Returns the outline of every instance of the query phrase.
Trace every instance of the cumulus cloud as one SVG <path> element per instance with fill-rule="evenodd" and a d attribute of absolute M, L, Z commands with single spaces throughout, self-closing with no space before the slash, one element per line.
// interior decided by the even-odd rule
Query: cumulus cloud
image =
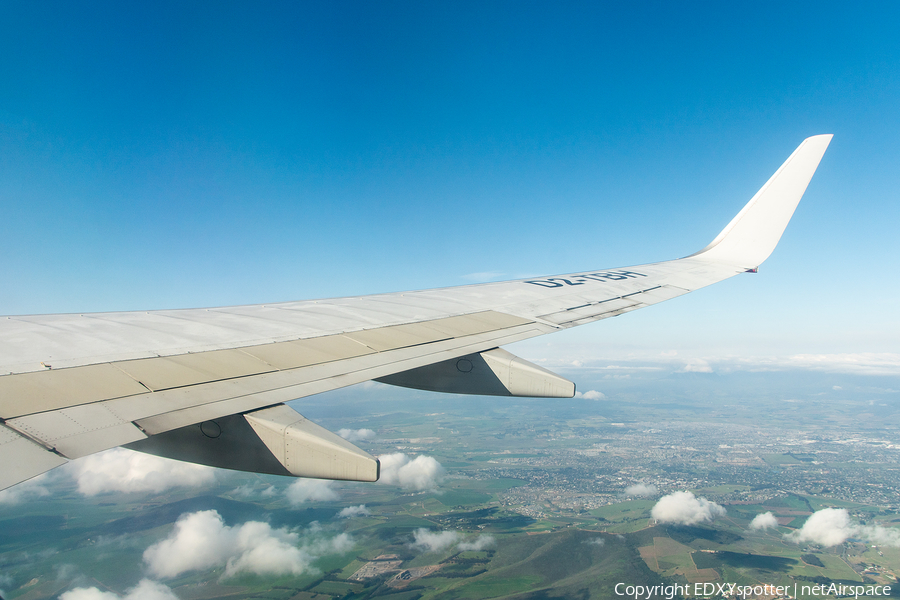
<path fill-rule="evenodd" d="M 0 491 L 0 504 L 16 504 L 37 498 L 49 496 L 50 494 L 49 490 L 43 485 L 46 481 L 47 476 L 46 474 L 18 484 L 4 490 Z"/>
<path fill-rule="evenodd" d="M 86 496 L 91 496 L 106 492 L 123 492 L 127 493 L 144 492 L 158 493 L 174 487 L 199 487 L 212 483 L 215 479 L 215 470 L 209 467 L 164 458 L 120 448 L 110 450 L 73 461 L 67 466 L 78 484 L 79 491 Z"/>
<path fill-rule="evenodd" d="M 355 442 L 367 440 L 375 437 L 376 433 L 371 429 L 364 428 L 356 430 L 352 430 L 347 428 L 342 428 L 337 431 L 339 436 L 351 442 Z"/>
<path fill-rule="evenodd" d="M 492 545 L 495 541 L 493 537 L 488 535 L 480 535 L 466 541 L 464 534 L 454 531 L 445 531 L 433 532 L 425 528 L 420 528 L 413 532 L 413 540 L 411 547 L 427 552 L 443 552 L 455 546 L 458 551 L 480 551 Z"/>
<path fill-rule="evenodd" d="M 856 526 L 856 536 L 864 539 L 873 544 L 900 548 L 900 530 L 892 528 L 888 528 L 878 525 L 871 526 Z"/>
<path fill-rule="evenodd" d="M 803 370 L 823 371 L 834 373 L 869 375 L 900 375 L 900 353 L 871 353 L 814 354 L 800 354 L 785 356 L 744 357 L 724 359 L 728 367 L 737 370 L 762 371 Z"/>
<path fill-rule="evenodd" d="M 686 525 L 694 525 L 702 522 L 711 521 L 715 518 L 726 514 L 725 509 L 717 504 L 702 497 L 698 498 L 692 493 L 688 491 L 680 491 L 662 497 L 652 509 L 651 516 L 659 522 Z"/>
<path fill-rule="evenodd" d="M 338 500 L 341 496 L 332 488 L 333 482 L 328 480 L 306 479 L 301 478 L 290 485 L 286 490 L 285 494 L 289 502 L 293 505 L 297 505 L 312 501 L 327 501 Z"/>
<path fill-rule="evenodd" d="M 5 597 L 6 593 L 5 590 L 10 587 L 14 584 L 14 580 L 10 576 L 0 573 L 0 597 Z"/>
<path fill-rule="evenodd" d="M 624 492 L 625 496 L 631 496 L 646 497 L 655 495 L 658 491 L 656 486 L 652 484 L 640 483 L 636 483 L 626 488 Z"/>
<path fill-rule="evenodd" d="M 881 375 L 895 375 L 900 374 L 900 354 L 892 353 L 846 353 L 842 354 L 802 354 L 789 357 L 785 362 L 790 366 L 815 370 L 856 374 Z"/>
<path fill-rule="evenodd" d="M 589 400 L 600 400 L 605 398 L 605 394 L 596 390 L 591 390 L 583 392 L 576 391 L 575 396 L 577 398 L 583 398 Z"/>
<path fill-rule="evenodd" d="M 454 531 L 447 531 L 433 532 L 425 528 L 420 528 L 413 532 L 414 540 L 411 547 L 429 552 L 441 552 L 457 544 L 463 537 L 461 533 Z"/>
<path fill-rule="evenodd" d="M 176 522 L 173 531 L 169 537 L 147 548 L 142 557 L 153 574 L 165 577 L 173 577 L 186 571 L 210 568 L 227 563 L 233 550 L 236 534 L 233 528 L 226 526 L 217 511 L 209 510 L 182 515 Z"/>
<path fill-rule="evenodd" d="M 585 360 L 589 368 L 600 373 L 607 371 L 633 372 L 671 370 L 669 371 L 704 373 L 741 371 L 758 372 L 803 370 L 862 375 L 900 375 L 900 353 L 878 352 L 775 355 L 761 356 L 729 356 L 723 355 L 700 357 L 686 357 L 671 353 L 654 354 L 643 356 L 634 355 L 626 364 L 608 364 L 610 359 L 598 356 Z M 571 363 L 568 359 L 547 362 L 548 366 L 566 367 Z M 609 374 L 606 378 L 628 377 Z"/>
<path fill-rule="evenodd" d="M 851 538 L 863 539 L 872 544 L 896 547 L 900 547 L 900 530 L 876 525 L 865 526 L 853 521 L 846 509 L 826 508 L 813 513 L 799 530 L 786 534 L 785 538 L 796 543 L 809 542 L 825 546 L 832 546 L 840 544 Z"/>
<path fill-rule="evenodd" d="M 692 359 L 688 360 L 681 370 L 681 372 L 712 373 L 713 371 L 712 367 L 707 360 L 697 358 L 699 359 Z"/>
<path fill-rule="evenodd" d="M 583 359 L 590 369 L 601 374 L 605 371 L 637 372 L 648 371 L 699 372 L 732 372 L 736 371 L 759 372 L 800 370 L 859 375 L 888 376 L 900 375 L 900 352 L 859 352 L 858 353 L 758 355 L 724 355 L 691 357 L 664 353 L 657 353 L 642 355 L 632 353 L 628 361 L 616 364 L 609 357 L 597 356 Z M 564 367 L 569 365 L 569 359 L 559 359 L 546 363 L 551 367 Z M 615 374 L 606 378 L 619 378 Z"/>
<path fill-rule="evenodd" d="M 404 489 L 419 491 L 435 489 L 445 477 L 446 472 L 439 462 L 432 457 L 421 455 L 413 459 L 402 453 L 394 453 L 380 456 L 379 460 L 381 464 L 381 476 L 379 482 L 387 484 L 398 485 Z"/>
<path fill-rule="evenodd" d="M 767 512 L 756 515 L 748 527 L 752 530 L 765 530 L 771 528 L 778 528 L 778 521 L 772 512 Z"/>
<path fill-rule="evenodd" d="M 355 546 L 355 542 L 349 533 L 342 533 L 331 538 L 322 538 L 306 542 L 304 548 L 313 555 L 318 556 L 328 554 L 342 554 L 348 552 Z M 319 528 L 316 533 L 321 532 L 321 528 Z M 309 531 L 314 532 L 311 526 Z"/>
<path fill-rule="evenodd" d="M 188 571 L 224 567 L 224 578 L 243 573 L 262 575 L 298 575 L 315 570 L 310 564 L 319 556 L 330 553 L 343 553 L 353 547 L 353 541 L 347 533 L 331 539 L 306 540 L 301 546 L 299 534 L 286 528 L 274 529 L 266 522 L 250 521 L 238 526 L 227 526 L 217 511 L 209 510 L 181 515 L 170 536 L 146 549 L 142 557 L 150 572 L 159 577 L 173 577 Z"/>
<path fill-rule="evenodd" d="M 495 540 L 491 535 L 480 535 L 471 540 L 462 542 L 457 545 L 457 550 L 462 551 L 480 551 L 493 545 Z"/>
<path fill-rule="evenodd" d="M 854 530 L 847 510 L 843 509 L 826 508 L 813 513 L 799 530 L 786 535 L 787 538 L 798 543 L 803 542 L 811 542 L 826 546 L 831 546 L 840 544 L 853 535 Z"/>
<path fill-rule="evenodd" d="M 274 496 L 276 490 L 274 486 L 268 485 L 262 488 L 249 484 L 244 484 L 239 486 L 230 492 L 231 495 L 242 498 L 252 498 L 261 497 L 266 498 Z"/>
<path fill-rule="evenodd" d="M 85 588 L 76 588 L 60 595 L 60 600 L 178 600 L 177 596 L 173 593 L 171 589 L 163 584 L 147 579 L 143 579 L 133 588 L 127 591 L 124 597 L 111 592 L 102 591 L 95 587 Z"/>
<path fill-rule="evenodd" d="M 340 518 L 350 518 L 357 517 L 368 516 L 372 513 L 365 507 L 364 503 L 360 505 L 347 507 L 343 509 L 336 515 Z"/>

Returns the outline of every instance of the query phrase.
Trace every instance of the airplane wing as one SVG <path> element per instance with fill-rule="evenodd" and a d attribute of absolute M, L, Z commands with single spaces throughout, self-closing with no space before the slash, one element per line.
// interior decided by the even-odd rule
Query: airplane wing
<path fill-rule="evenodd" d="M 368 296 L 221 308 L 0 317 L 0 490 L 74 459 L 118 446 L 220 467 L 298 476 L 367 481 L 377 480 L 380 466 L 375 458 L 296 413 L 284 402 L 374 379 L 396 385 L 443 392 L 546 397 L 572 397 L 575 384 L 503 350 L 502 345 L 619 315 L 666 300 L 756 268 L 772 253 L 831 140 L 831 134 L 808 137 L 708 247 L 685 258 L 657 263 L 503 282 Z"/>

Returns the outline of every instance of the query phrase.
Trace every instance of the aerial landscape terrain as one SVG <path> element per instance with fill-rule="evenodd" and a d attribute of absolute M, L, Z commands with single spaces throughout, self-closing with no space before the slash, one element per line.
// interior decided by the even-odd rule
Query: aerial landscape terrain
<path fill-rule="evenodd" d="M 836 375 L 819 372 L 670 373 L 627 364 L 618 367 L 619 379 L 603 378 L 604 369 L 572 368 L 596 387 L 571 400 L 445 396 L 370 384 L 307 399 L 302 410 L 312 418 L 350 438 L 384 461 L 382 484 L 320 482 L 208 469 L 181 476 L 136 464 L 69 465 L 33 482 L 6 491 L 0 509 L 0 583 L 6 600 L 52 598 L 73 590 L 104 591 L 126 597 L 152 582 L 183 600 L 219 597 L 288 599 L 389 598 L 614 598 L 616 585 L 671 586 L 702 584 L 769 586 L 887 585 L 896 597 L 900 558 L 900 402 L 897 376 Z M 819 511 L 831 509 L 847 517 L 842 526 L 817 532 L 803 526 Z M 666 515 L 654 509 L 663 497 L 693 493 L 687 509 Z M 753 527 L 754 519 L 768 513 L 772 520 Z M 710 587 L 698 597 L 723 597 Z M 799 598 L 835 597 L 811 592 Z"/>

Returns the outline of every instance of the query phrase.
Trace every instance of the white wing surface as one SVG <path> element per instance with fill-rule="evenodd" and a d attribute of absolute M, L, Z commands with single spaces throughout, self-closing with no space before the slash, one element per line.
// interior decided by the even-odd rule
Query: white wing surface
<path fill-rule="evenodd" d="M 0 317 L 0 490 L 73 459 L 120 445 L 162 455 L 213 465 L 255 471 L 337 479 L 376 480 L 379 468 L 376 459 L 295 413 L 283 402 L 373 379 L 404 386 L 448 392 L 538 396 L 573 396 L 574 384 L 498 348 L 502 345 L 614 316 L 666 300 L 758 267 L 773 251 L 831 140 L 830 134 L 807 138 L 713 242 L 697 254 L 671 261 L 522 280 L 372 296 L 205 309 Z"/>

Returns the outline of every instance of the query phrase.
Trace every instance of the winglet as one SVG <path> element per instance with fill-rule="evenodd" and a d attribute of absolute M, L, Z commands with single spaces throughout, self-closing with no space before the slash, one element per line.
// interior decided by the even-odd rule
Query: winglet
<path fill-rule="evenodd" d="M 832 138 L 831 134 L 807 137 L 760 190 L 709 245 L 691 256 L 739 266 L 749 271 L 755 270 L 774 250 L 795 210 Z"/>

